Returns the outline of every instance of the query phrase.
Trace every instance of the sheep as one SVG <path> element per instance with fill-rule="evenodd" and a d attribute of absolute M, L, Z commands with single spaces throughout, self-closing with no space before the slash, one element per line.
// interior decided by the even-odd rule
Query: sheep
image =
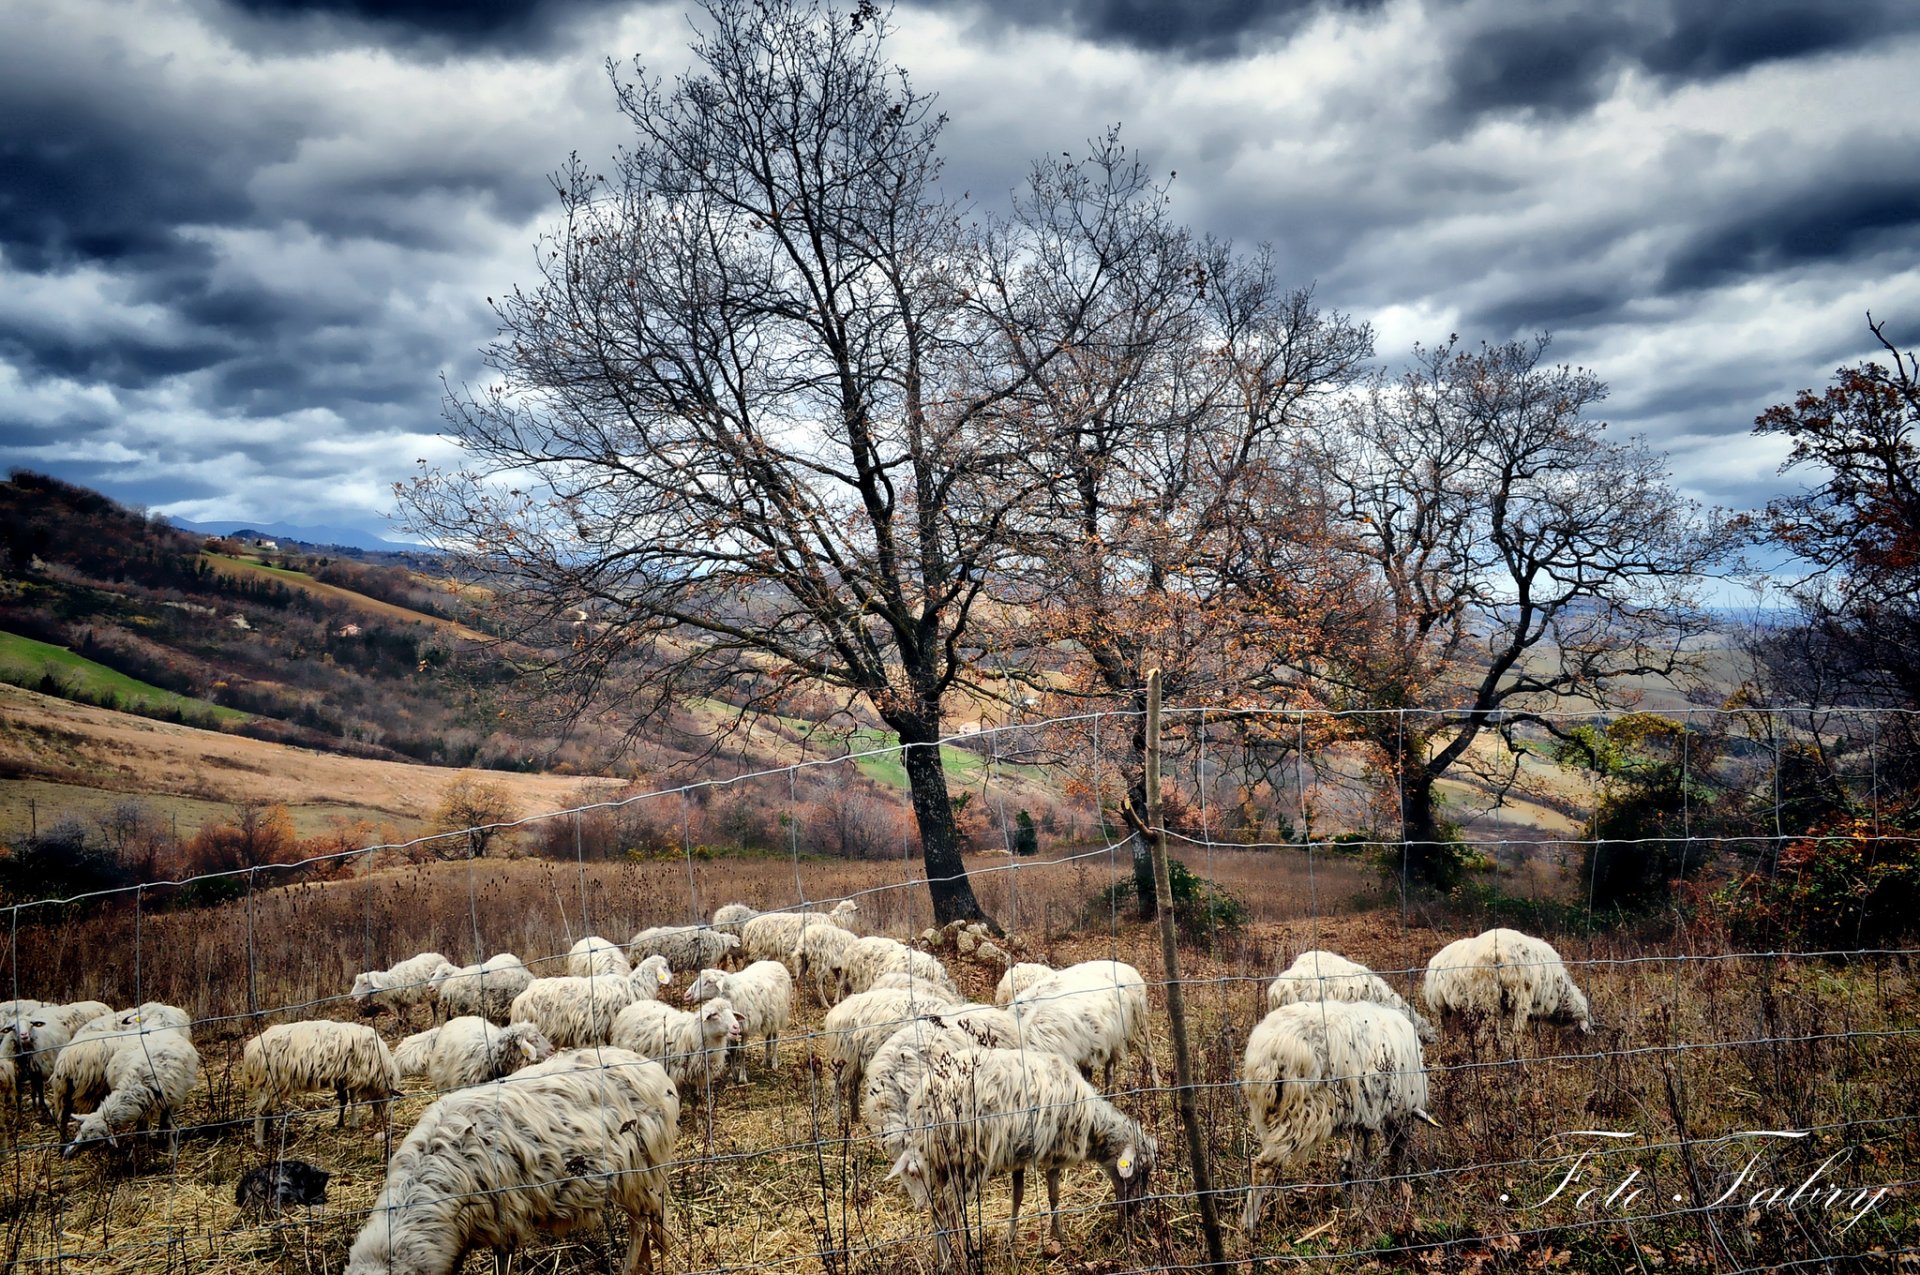
<path fill-rule="evenodd" d="M 895 1031 L 875 1052 L 865 1068 L 860 1106 L 860 1119 L 879 1140 L 887 1155 L 896 1156 L 906 1148 L 909 1131 L 907 1116 L 910 1102 L 925 1077 L 929 1059 L 954 1050 L 981 1047 L 1015 1047 L 1019 1045 L 1017 1025 L 1008 1013 L 994 1006 L 967 1005 L 914 1019 Z"/>
<path fill-rule="evenodd" d="M 253 1117 L 256 1146 L 265 1147 L 267 1111 L 282 1111 L 281 1124 L 285 1127 L 288 1103 L 298 1094 L 332 1090 L 340 1106 L 335 1128 L 344 1127 L 349 1101 L 371 1102 L 389 1131 L 388 1103 L 400 1093 L 401 1070 L 383 1040 L 371 1026 L 327 1020 L 311 1020 L 272 1026 L 248 1041 L 242 1050 L 241 1079 Z"/>
<path fill-rule="evenodd" d="M 531 1022 L 559 1050 L 609 1043 L 616 1015 L 635 1001 L 630 984 L 626 978 L 564 976 L 534 980 L 510 1005 L 510 1023 Z"/>
<path fill-rule="evenodd" d="M 1470 1021 L 1486 1018 L 1493 1020 L 1496 1030 L 1508 1025 L 1516 1039 L 1531 1017 L 1575 1024 L 1584 1033 L 1592 1030 L 1588 1001 L 1572 981 L 1557 951 L 1545 941 L 1503 927 L 1445 945 L 1429 962 L 1423 984 L 1424 1000 L 1437 1015 L 1457 1014 Z"/>
<path fill-rule="evenodd" d="M 1138 1123 L 1100 1096 L 1065 1057 L 1025 1050 L 965 1048 L 934 1059 L 910 1107 L 908 1144 L 895 1161 L 887 1177 L 900 1180 L 917 1206 L 932 1210 L 943 1260 L 951 1260 L 950 1232 L 965 1229 L 972 1248 L 967 1211 L 991 1176 L 1011 1172 L 1013 1183 L 1009 1247 L 1017 1251 L 1019 1211 L 1029 1168 L 1045 1173 L 1053 1241 L 1063 1240 L 1058 1195 L 1062 1170 L 1078 1163 L 1098 1163 L 1112 1180 L 1123 1226 L 1134 1202 L 1144 1195 L 1157 1158 L 1157 1145 Z"/>
<path fill-rule="evenodd" d="M 749 920 L 763 914 L 749 905 L 741 903 L 732 903 L 723 905 L 715 911 L 712 920 L 713 929 L 739 936 L 743 925 Z"/>
<path fill-rule="evenodd" d="M 629 991 L 633 1001 L 657 1000 L 666 987 L 672 984 L 672 968 L 664 956 L 652 955 L 644 958 L 635 965 L 628 978 Z"/>
<path fill-rule="evenodd" d="M 408 1036 L 392 1049 L 393 1059 L 402 1076 L 425 1075 L 440 1028 L 435 1027 Z"/>
<path fill-rule="evenodd" d="M 889 971 L 876 977 L 867 991 L 896 990 L 910 991 L 931 1005 L 957 1005 L 964 1002 L 964 997 L 956 991 L 943 984 L 934 983 L 902 971 Z"/>
<path fill-rule="evenodd" d="M 851 950 L 860 941 L 851 932 L 832 925 L 811 925 L 803 930 L 791 955 L 791 968 L 795 978 L 805 984 L 808 974 L 817 1000 L 823 1007 L 832 1004 L 840 984 L 843 964 Z"/>
<path fill-rule="evenodd" d="M 350 995 L 362 1014 L 373 1014 L 384 1008 L 392 1008 L 403 1020 L 414 1006 L 431 1002 L 434 992 L 433 980 L 444 968 L 459 969 L 438 952 L 425 952 L 406 959 L 383 971 L 365 971 L 356 976 Z"/>
<path fill-rule="evenodd" d="M 1034 983 L 1014 997 L 1008 1007 L 1019 1022 L 1023 1044 L 1071 1059 L 1090 1080 L 1095 1069 L 1104 1069 L 1103 1087 L 1111 1090 L 1115 1070 L 1132 1048 L 1145 1053 L 1152 1064 L 1147 1035 L 1149 1007 L 1144 978 L 1135 967 L 1119 961 L 1097 960 L 1070 966 Z"/>
<path fill-rule="evenodd" d="M 506 1020 L 513 1000 L 534 978 L 516 954 L 505 952 L 494 955 L 482 964 L 459 967 L 448 965 L 430 979 L 436 1002 L 436 1013 L 449 1019 L 460 1016 L 479 1015 L 497 1022 Z"/>
<path fill-rule="evenodd" d="M 630 964 L 625 954 L 618 946 L 598 935 L 583 938 L 574 944 L 567 957 L 567 973 L 576 977 L 603 976 L 625 979 L 630 975 Z"/>
<path fill-rule="evenodd" d="M 858 906 L 851 900 L 844 900 L 828 912 L 771 912 L 759 914 L 741 923 L 742 955 L 746 960 L 774 959 L 787 963 L 792 973 L 795 950 L 803 933 L 813 926 L 827 925 L 850 930 Z"/>
<path fill-rule="evenodd" d="M 1328 1000 L 1381 1004 L 1405 1014 L 1413 1024 L 1423 1044 L 1433 1044 L 1438 1037 L 1435 1027 L 1368 968 L 1329 951 L 1310 950 L 1300 954 L 1290 966 L 1276 977 L 1268 988 L 1267 999 L 1269 1011 L 1294 1003 Z"/>
<path fill-rule="evenodd" d="M 190 1020 L 184 1010 L 150 1001 L 136 1008 L 102 1014 L 82 1025 L 56 1055 L 47 1090 L 47 1102 L 55 1114 L 56 1132 L 63 1141 L 77 1103 L 98 1104 L 112 1089 L 107 1073 L 113 1056 L 124 1044 L 153 1034 L 172 1032 L 186 1037 Z"/>
<path fill-rule="evenodd" d="M 842 1000 L 851 995 L 870 990 L 875 979 L 887 973 L 906 973 L 958 992 L 949 973 L 937 957 L 882 935 L 856 939 L 839 958 L 840 977 L 835 1000 Z"/>
<path fill-rule="evenodd" d="M 504 1077 L 525 1066 L 542 1061 L 554 1054 L 554 1047 L 534 1024 L 523 1022 L 500 1028 L 481 1016 L 458 1016 L 425 1036 L 423 1043 L 411 1037 L 401 1047 L 410 1051 L 405 1064 L 395 1057 L 402 1070 L 423 1072 L 431 1089 L 444 1092 Z"/>
<path fill-rule="evenodd" d="M 172 1111 L 183 1104 L 200 1079 L 201 1059 L 184 1028 L 168 1028 L 129 1035 L 114 1053 L 106 1069 L 107 1094 L 98 1107 L 82 1120 L 71 1143 L 62 1152 L 69 1159 L 85 1144 L 103 1139 L 116 1146 L 119 1134 L 149 1123 L 170 1133 L 170 1151 L 178 1152 L 179 1138 Z"/>
<path fill-rule="evenodd" d="M 1010 966 L 1002 976 L 996 987 L 995 1003 L 1002 1006 L 1010 1004 L 1013 999 L 1029 987 L 1053 975 L 1056 971 L 1048 965 L 1030 962 L 1021 962 Z"/>
<path fill-rule="evenodd" d="M 718 996 L 725 997 L 743 1017 L 742 1044 L 729 1050 L 736 1082 L 745 1082 L 744 1040 L 754 1035 L 764 1038 L 764 1063 L 769 1070 L 777 1066 L 778 1037 L 790 1021 L 793 997 L 791 975 L 778 961 L 754 962 L 738 974 L 729 974 L 717 968 L 704 968 L 685 994 L 686 1002 L 696 1003 Z"/>
<path fill-rule="evenodd" d="M 113 1014 L 111 1007 L 100 1001 L 83 1001 L 61 1005 L 44 1005 L 14 1019 L 6 1029 L 16 1044 L 21 1077 L 26 1080 L 36 1107 L 44 1117 L 52 1118 L 46 1099 L 46 1090 L 59 1050 L 66 1045 L 78 1028 L 99 1017 Z"/>
<path fill-rule="evenodd" d="M 664 957 L 674 969 L 698 969 L 719 965 L 742 943 L 738 935 L 702 926 L 681 926 L 677 927 L 654 927 L 637 932 L 629 942 L 629 954 L 636 959 L 656 955 Z"/>
<path fill-rule="evenodd" d="M 42 1002 L 28 998 L 0 1002 L 0 1089 L 13 1094 L 17 1107 L 19 1100 L 17 1055 L 23 1051 L 16 1041 L 24 1018 L 42 1006 Z"/>
<path fill-rule="evenodd" d="M 744 1019 L 725 997 L 713 997 L 701 1005 L 697 1011 L 681 1011 L 660 1002 L 637 1002 L 623 1009 L 615 1021 L 611 1043 L 617 1048 L 629 1050 L 660 1062 L 682 1093 L 704 1093 L 718 1088 L 724 1079 L 728 1047 L 740 1043 Z"/>
<path fill-rule="evenodd" d="M 828 1039 L 829 1058 L 835 1075 L 836 1092 L 851 1114 L 861 1092 L 867 1065 L 880 1048 L 895 1032 L 918 1016 L 942 1011 L 952 1006 L 943 993 L 939 999 L 930 1001 L 924 994 L 912 989 L 875 989 L 854 994 L 839 1002 L 825 1016 L 822 1031 Z"/>
<path fill-rule="evenodd" d="M 669 1172 L 680 1111 L 679 1095 L 662 1066 L 625 1050 L 600 1048 L 562 1052 L 499 1083 L 450 1093 L 429 1107 L 392 1157 L 383 1189 L 349 1252 L 345 1275 L 453 1275 L 470 1249 L 493 1249 L 497 1269 L 504 1268 L 513 1250 L 530 1241 L 596 1227 L 609 1204 L 625 1212 L 631 1224 L 624 1273 L 651 1272 L 655 1250 L 666 1256 Z"/>
<path fill-rule="evenodd" d="M 1356 1182 L 1376 1134 L 1385 1138 L 1389 1173 L 1401 1171 L 1414 1119 L 1431 1124 L 1424 1057 L 1416 1029 L 1403 1013 L 1372 1002 L 1314 1001 L 1289 1004 L 1269 1013 L 1249 1036 L 1243 1060 L 1242 1081 L 1257 1149 L 1241 1224 L 1250 1232 L 1259 1219 L 1261 1195 L 1284 1171 L 1301 1162 L 1339 1130 L 1352 1132 L 1348 1179 Z"/>

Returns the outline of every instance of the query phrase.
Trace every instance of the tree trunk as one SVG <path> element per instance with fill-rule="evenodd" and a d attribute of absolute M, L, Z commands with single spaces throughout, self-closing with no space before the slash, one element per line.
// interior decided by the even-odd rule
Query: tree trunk
<path fill-rule="evenodd" d="M 1151 826 L 1148 820 L 1149 799 L 1146 788 L 1147 723 L 1145 692 L 1136 692 L 1133 697 L 1136 724 L 1131 737 L 1128 773 L 1136 777 L 1129 786 L 1128 801 L 1141 827 Z M 1154 920 L 1157 915 L 1157 892 L 1150 844 L 1144 836 L 1135 837 L 1133 853 L 1133 874 L 1138 920 L 1145 922 Z"/>
<path fill-rule="evenodd" d="M 1434 807 L 1433 785 L 1435 777 L 1420 758 L 1424 748 L 1424 739 L 1404 739 L 1397 744 L 1401 754 L 1395 759 L 1400 778 L 1400 813 L 1402 822 L 1404 883 L 1408 885 L 1448 889 L 1457 882 L 1460 866 L 1457 849 L 1440 825 Z"/>
<path fill-rule="evenodd" d="M 918 721 L 898 720 L 888 722 L 899 732 L 903 746 L 903 759 L 922 848 L 936 926 L 956 920 L 983 921 L 1000 934 L 998 926 L 982 910 L 974 894 L 960 854 L 955 820 L 938 742 L 939 732 Z"/>

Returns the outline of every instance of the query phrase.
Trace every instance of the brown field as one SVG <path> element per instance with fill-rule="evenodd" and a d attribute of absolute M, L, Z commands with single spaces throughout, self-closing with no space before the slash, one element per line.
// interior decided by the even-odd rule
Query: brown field
<path fill-rule="evenodd" d="M 1348 1193 L 1338 1185 L 1343 1140 L 1323 1151 L 1250 1236 L 1235 1221 L 1249 1154 L 1234 1079 L 1244 1038 L 1264 1008 L 1264 978 L 1302 947 L 1327 946 L 1370 964 L 1405 994 L 1431 952 L 1479 923 L 1356 901 L 1371 881 L 1351 859 L 1217 850 L 1202 865 L 1251 904 L 1253 924 L 1209 951 L 1182 949 L 1203 1122 L 1221 1190 L 1228 1253 L 1340 1271 L 1741 1270 L 1852 1253 L 1824 1269 L 1908 1269 L 1920 1214 L 1906 1184 L 1847 1231 L 1847 1213 L 1761 1204 L 1705 1209 L 1756 1151 L 1755 1181 L 1795 1185 L 1830 1152 L 1847 1152 L 1828 1176 L 1851 1185 L 1909 1183 L 1920 1160 L 1920 992 L 1909 955 L 1832 962 L 1796 957 L 1717 958 L 1707 939 L 1653 941 L 1618 931 L 1556 940 L 1596 1011 L 1591 1037 L 1539 1027 L 1510 1054 L 1451 1025 L 1428 1056 L 1440 1129 L 1419 1131 L 1412 1178 Z M 336 1272 L 381 1183 L 381 1142 L 372 1125 L 336 1132 L 325 1113 L 294 1120 L 283 1153 L 335 1171 L 326 1211 L 265 1227 L 233 1209 L 232 1183 L 264 1158 L 240 1127 L 236 1064 L 241 1040 L 265 1022 L 351 1013 L 340 1001 L 356 971 L 432 948 L 464 961 L 509 948 L 531 961 L 563 951 L 588 929 L 621 941 L 641 925 L 682 921 L 735 898 L 766 906 L 860 894 L 862 927 L 908 936 L 928 920 L 915 865 L 770 859 L 585 865 L 485 861 L 398 869 L 259 892 L 214 912 L 117 912 L 63 925 L 19 924 L 1 951 L 0 983 L 43 998 L 163 999 L 190 1010 L 207 1067 L 177 1156 L 159 1144 L 59 1158 L 46 1123 L 15 1116 L 0 1199 L 9 1263 L 22 1272 Z M 836 1113 L 809 1003 L 783 1045 L 778 1068 L 721 1093 L 682 1122 L 667 1270 L 880 1272 L 941 1270 L 923 1218 L 883 1181 L 884 1158 Z M 1170 1093 L 1172 1061 L 1163 1014 L 1155 1022 L 1155 1066 L 1126 1068 L 1115 1099 L 1158 1138 L 1157 1201 L 1131 1237 L 1115 1231 L 1104 1175 L 1070 1169 L 1062 1195 L 1068 1242 L 1057 1257 L 1043 1251 L 1044 1194 L 1030 1182 L 1017 1269 L 1087 1273 L 1188 1268 L 1203 1256 L 1185 1146 Z M 1127 866 L 1100 854 L 1074 863 L 974 862 L 978 888 L 1020 957 L 1061 963 L 1117 955 L 1159 980 L 1154 930 L 1084 905 Z M 622 1244 L 592 1230 L 522 1255 L 514 1269 L 568 1275 L 617 1270 Z M 1538 1203 L 1575 1164 L 1585 1128 L 1636 1133 L 1580 1168 L 1579 1187 L 1615 1187 L 1637 1168 L 1641 1195 L 1608 1206 L 1574 1192 Z M 1805 1143 L 1713 1144 L 1710 1139 L 1751 1129 L 1816 1131 Z M 1002 1178 L 983 1201 L 994 1244 L 1003 1244 L 1009 1198 Z M 997 969 L 949 961 L 967 991 L 989 1000 Z M 398 1137 L 430 1100 L 419 1094 L 398 1103 Z M 390 1041 L 415 1028 L 385 1019 Z"/>
<path fill-rule="evenodd" d="M 466 625 L 387 602 L 312 578 L 304 573 L 268 567 L 258 562 L 205 552 L 201 557 L 215 570 L 228 576 L 277 582 L 291 589 L 303 591 L 323 599 L 351 607 L 364 613 L 402 622 L 422 624 L 470 641 L 489 641 L 488 636 Z"/>

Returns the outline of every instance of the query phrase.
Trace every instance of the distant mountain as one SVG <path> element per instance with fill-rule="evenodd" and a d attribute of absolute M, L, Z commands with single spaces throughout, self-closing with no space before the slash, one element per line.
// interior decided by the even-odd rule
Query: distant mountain
<path fill-rule="evenodd" d="M 420 544 L 386 540 L 368 531 L 335 525 L 301 525 L 282 522 L 259 522 L 225 521 L 198 522 L 170 516 L 168 521 L 178 528 L 207 535 L 230 536 L 244 532 L 276 540 L 285 540 L 320 546 L 335 546 L 377 552 L 432 552 L 429 548 Z"/>

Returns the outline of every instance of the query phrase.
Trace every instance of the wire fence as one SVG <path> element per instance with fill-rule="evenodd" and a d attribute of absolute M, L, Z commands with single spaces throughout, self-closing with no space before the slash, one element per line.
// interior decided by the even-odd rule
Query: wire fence
<path fill-rule="evenodd" d="M 14 1083 L 0 1196 L 8 1264 L 23 1271 L 346 1270 L 447 1270 L 467 1248 L 515 1247 L 532 1270 L 622 1270 L 652 1197 L 636 1184 L 664 1184 L 667 1268 L 693 1271 L 1051 1269 L 1115 1272 L 1204 1269 L 1190 1164 L 1177 1126 L 1155 936 L 1128 896 L 1135 848 L 1115 812 L 1131 779 L 1127 713 L 1030 722 L 946 741 L 970 758 L 976 841 L 1012 847 L 1016 813 L 1054 793 L 1041 854 L 969 857 L 971 885 L 1005 933 L 935 928 L 918 854 L 853 862 L 808 855 L 799 784 L 898 753 L 884 748 L 706 779 L 492 824 L 309 858 L 8 905 L 0 1073 Z M 1920 989 L 1909 917 L 1882 917 L 1913 865 L 1913 833 L 1887 816 L 1882 713 L 1828 709 L 1669 711 L 1678 733 L 1641 735 L 1636 765 L 1591 778 L 1552 763 L 1557 733 L 1534 721 L 1513 728 L 1520 761 L 1486 754 L 1442 795 L 1473 873 L 1451 896 L 1403 888 L 1390 871 L 1406 845 L 1400 778 L 1344 726 L 1365 714 L 1168 709 L 1172 849 L 1199 882 L 1182 951 L 1198 1105 L 1231 1259 L 1344 1270 L 1918 1269 L 1914 1169 L 1920 1154 Z M 634 1128 L 580 1117 L 516 1143 L 520 1104 L 556 1063 L 473 1088 L 441 1089 L 408 1074 L 391 1104 L 347 1104 L 320 1063 L 257 1148 L 243 1045 L 270 1024 L 317 1019 L 369 1022 L 390 1049 L 438 1022 L 425 977 L 357 999 L 354 976 L 430 951 L 463 968 L 510 950 L 536 978 L 563 975 L 584 938 L 705 920 L 720 902 L 822 915 L 844 899 L 856 903 L 854 927 L 936 952 L 961 996 L 990 1005 L 1009 962 L 1122 962 L 1141 971 L 1149 1026 L 1085 1092 L 1041 1093 L 1037 1062 L 1014 1099 L 969 1090 L 965 1118 L 916 1129 L 878 1119 L 844 1096 L 852 1047 L 815 988 L 821 968 L 801 965 L 772 1066 L 752 1040 L 736 1083 L 712 1050 L 661 1048 L 684 1112 L 655 1177 Z M 1255 1134 L 1244 1068 L 1276 971 L 1316 948 L 1364 963 L 1399 999 L 1439 1020 L 1437 1040 L 1357 1072 L 1319 1060 L 1277 1089 L 1302 1154 L 1278 1164 L 1281 1136 Z M 1443 945 L 1506 923 L 1551 939 L 1560 964 L 1508 959 L 1485 1016 L 1435 1015 L 1422 990 Z M 693 831 L 718 793 L 778 802 L 785 791 L 784 852 L 707 857 Z M 157 1014 L 103 1028 L 93 1072 L 83 1050 L 55 1054 L 26 999 L 180 1008 L 185 1029 Z M 678 858 L 592 858 L 591 821 L 639 809 L 667 812 L 681 828 Z M 234 1187 L 249 1170 L 294 1157 L 331 1173 L 324 1207 L 239 1208 Z M 420 848 L 557 828 L 574 857 L 415 863 Z M 425 1171 L 406 1137 L 434 1112 L 459 1112 L 477 1128 L 459 1175 Z M 1602 898 L 1608 855 L 1679 864 L 1683 884 L 1654 900 Z M 1019 1003 L 1012 1043 L 1031 1062 L 1034 1022 L 1059 1008 L 1104 1024 L 1121 992 L 1062 998 L 1041 988 Z M 1009 1260 L 1010 1168 L 1023 1159 L 1047 1179 L 1050 1145 L 1069 1167 L 1053 1214 L 1030 1192 Z M 1513 987 L 1563 972 L 1586 999 L 1588 1022 L 1550 1003 L 1516 1029 Z M 190 1035 L 200 1066 L 191 1086 L 162 1096 L 166 1035 Z M 936 1158 L 930 1214 L 894 1173 L 908 1148 Z M 75 1140 L 79 1114 L 122 1099 L 115 1144 Z M 1796 760 L 1812 753 L 1837 800 L 1813 817 Z M 864 1023 L 875 1045 L 894 1027 L 930 1031 L 918 1002 Z M 1140 1133 L 1126 1177 L 1092 1111 Z M 610 1094 L 635 1067 L 602 1039 L 591 1055 Z M 177 892 L 215 880 L 241 887 L 217 907 L 179 907 Z M 1393 1105 L 1417 1074 L 1432 1128 Z M 1604 732 L 1619 715 L 1566 714 L 1552 724 Z M 1844 861 L 1830 882 L 1810 820 Z M 1595 817 L 1635 797 L 1638 827 Z M 697 971 L 683 970 L 660 996 L 678 1007 Z M 941 1076 L 953 1057 L 933 1049 L 920 1069 Z M 1250 1181 L 1275 1185 L 1246 1217 Z"/>

